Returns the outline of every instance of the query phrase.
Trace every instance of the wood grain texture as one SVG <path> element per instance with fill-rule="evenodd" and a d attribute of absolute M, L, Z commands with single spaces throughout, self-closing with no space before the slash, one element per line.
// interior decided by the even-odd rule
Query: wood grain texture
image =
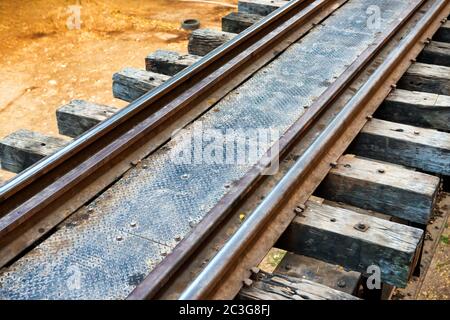
<path fill-rule="evenodd" d="M 390 94 L 380 107 L 375 114 L 376 117 L 385 120 L 439 130 L 450 132 L 450 96 L 427 93 L 397 89 Z"/>
<path fill-rule="evenodd" d="M 43 158 L 52 154 L 57 151 L 69 142 L 69 140 L 62 138 L 45 135 L 37 132 L 21 129 L 0 140 L 0 147 L 1 169 L 15 173 L 19 173 L 31 166 Z"/>
<path fill-rule="evenodd" d="M 450 43 L 450 21 L 448 21 L 440 28 L 439 28 L 434 37 L 434 40 L 442 42 L 445 42 Z"/>
<path fill-rule="evenodd" d="M 237 35 L 237 34 L 220 31 L 209 29 L 199 29 L 194 31 L 193 31 L 189 38 L 188 49 L 189 54 L 200 56 L 203 56 L 207 54 L 232 39 Z"/>
<path fill-rule="evenodd" d="M 317 191 L 317 195 L 329 200 L 347 203 L 365 209 L 371 210 L 424 225 L 428 223 L 436 198 L 440 183 L 440 179 L 434 176 L 418 172 L 396 165 L 363 159 L 350 155 L 345 155 L 339 159 L 337 166 L 331 170 Z"/>
<path fill-rule="evenodd" d="M 440 65 L 450 67 L 450 43 L 432 41 L 430 45 L 426 46 L 419 56 L 418 61 L 428 64 Z"/>
<path fill-rule="evenodd" d="M 146 93 L 157 87 L 171 78 L 168 76 L 148 71 L 132 68 L 126 68 L 113 75 L 113 93 L 114 97 L 128 102 L 134 101 Z"/>
<path fill-rule="evenodd" d="M 190 66 L 202 58 L 199 56 L 187 54 L 182 55 L 178 53 L 173 51 L 158 50 L 148 56 L 147 56 L 145 60 L 146 64 L 146 70 L 149 71 L 170 76 L 174 76 L 175 75 L 184 69 Z"/>
<path fill-rule="evenodd" d="M 358 298 L 351 295 L 325 286 L 305 279 L 297 278 L 284 275 L 272 274 L 261 272 L 258 275 L 258 280 L 253 283 L 251 287 L 245 287 L 240 291 L 239 296 L 240 299 L 249 300 L 359 300 Z"/>
<path fill-rule="evenodd" d="M 299 254 L 308 256 L 331 263 L 340 265 L 355 271 L 365 274 L 369 266 L 375 265 L 380 268 L 382 282 L 401 287 L 405 287 L 412 273 L 418 252 L 423 239 L 423 230 L 362 214 L 349 210 L 313 201 L 308 201 L 306 210 L 300 216 L 296 217 L 279 241 L 277 247 Z M 360 231 L 354 227 L 361 223 L 369 228 L 365 231 Z"/>
<path fill-rule="evenodd" d="M 350 152 L 356 155 L 411 167 L 420 169 L 427 172 L 446 175 L 450 175 L 450 134 L 431 129 L 426 129 L 377 119 L 373 119 L 367 123 L 350 147 Z"/>
<path fill-rule="evenodd" d="M 285 275 L 308 280 L 331 288 L 337 290 L 352 294 L 356 293 L 361 277 L 361 273 L 344 269 L 343 267 L 309 257 L 288 252 L 283 258 L 277 267 L 274 273 Z"/>
<path fill-rule="evenodd" d="M 243 31 L 255 23 L 261 20 L 264 17 L 260 15 L 241 12 L 232 12 L 222 18 L 222 31 L 226 32 L 235 33 L 237 34 Z"/>
<path fill-rule="evenodd" d="M 416 63 L 411 66 L 398 83 L 399 88 L 414 91 L 426 92 L 444 95 L 450 95 L 450 67 L 440 66 L 421 63 Z"/>
<path fill-rule="evenodd" d="M 260 15 L 265 16 L 269 14 L 284 5 L 289 2 L 286 0 L 239 0 L 238 3 L 238 11 L 244 13 L 256 14 Z"/>
<path fill-rule="evenodd" d="M 82 134 L 91 128 L 115 114 L 120 109 L 104 105 L 101 105 L 82 100 L 74 100 L 69 103 L 57 109 L 56 113 L 58 129 L 60 134 L 74 138 Z"/>

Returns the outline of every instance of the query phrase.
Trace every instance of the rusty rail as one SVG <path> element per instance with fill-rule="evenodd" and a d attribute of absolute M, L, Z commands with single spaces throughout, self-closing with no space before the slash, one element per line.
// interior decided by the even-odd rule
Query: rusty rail
<path fill-rule="evenodd" d="M 372 76 L 370 80 L 329 125 L 298 161 L 294 166 L 257 209 L 252 214 L 206 267 L 181 295 L 180 299 L 196 299 L 209 298 L 210 294 L 223 279 L 226 273 L 241 257 L 246 255 L 250 243 L 256 241 L 261 230 L 265 228 L 281 205 L 286 202 L 300 179 L 305 179 L 322 159 L 322 157 L 328 146 L 338 139 L 342 130 L 350 125 L 355 114 L 360 112 L 368 97 L 373 95 L 389 74 L 391 69 L 397 65 L 417 42 L 424 32 L 447 5 L 446 1 L 436 1 L 433 7 L 414 29 L 411 33 Z M 270 150 L 265 158 L 266 162 L 258 164 L 238 182 L 234 190 L 225 196 L 216 207 L 214 207 L 189 236 L 180 243 L 174 250 L 134 291 L 128 298 L 133 299 L 142 299 L 157 296 L 162 284 L 168 282 L 175 273 L 182 268 L 184 262 L 188 260 L 213 231 L 220 227 L 221 222 L 236 209 L 246 195 L 253 191 L 261 178 L 261 173 L 271 161 Z M 280 141 L 280 148 L 281 158 L 305 133 L 328 106 L 333 103 L 359 73 L 387 43 L 409 20 L 422 6 L 427 1 L 422 1 L 405 14 L 402 22 L 396 28 L 380 36 L 376 43 L 366 50 L 332 86 L 310 107 L 305 115 L 295 123 Z"/>
<path fill-rule="evenodd" d="M 55 154 L 45 159 L 22 173 L 9 183 L 0 188 L 0 249 L 0 266 L 4 265 L 20 252 L 50 230 L 58 223 L 129 169 L 130 155 L 148 145 L 150 140 L 155 139 L 151 150 L 137 155 L 134 160 L 137 161 L 155 149 L 171 136 L 159 141 L 154 137 L 176 123 L 178 127 L 188 124 L 176 122 L 207 96 L 211 95 L 257 60 L 272 51 L 271 59 L 276 53 L 275 48 L 300 28 L 310 19 L 331 6 L 336 6 L 336 2 L 327 0 L 296 0 L 279 9 L 242 33 L 228 43 L 212 52 L 200 61 L 182 72 L 160 87 L 137 100 L 111 118 L 95 127 Z M 57 210 L 59 215 L 54 214 Z"/>

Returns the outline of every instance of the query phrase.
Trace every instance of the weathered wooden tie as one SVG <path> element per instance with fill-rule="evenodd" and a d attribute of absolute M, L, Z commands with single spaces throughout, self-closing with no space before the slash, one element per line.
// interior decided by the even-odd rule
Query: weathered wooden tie
<path fill-rule="evenodd" d="M 199 56 L 188 54 L 182 55 L 178 53 L 173 51 L 158 50 L 146 57 L 145 61 L 146 65 L 146 70 L 152 72 L 170 76 L 173 76 L 201 59 L 201 57 Z"/>
<path fill-rule="evenodd" d="M 240 33 L 263 18 L 264 17 L 260 15 L 241 12 L 233 12 L 222 18 L 222 31 L 227 32 L 239 34 Z"/>
<path fill-rule="evenodd" d="M 2 169 L 15 173 L 19 173 L 31 166 L 43 158 L 52 154 L 57 151 L 69 142 L 69 140 L 62 138 L 45 135 L 40 133 L 22 129 L 11 134 L 1 140 L 0 141 L 0 151 L 1 165 Z"/>
<path fill-rule="evenodd" d="M 59 133 L 70 137 L 74 138 L 82 134 L 99 123 L 110 117 L 119 110 L 118 108 L 97 104 L 82 100 L 74 100 L 56 110 L 56 114 Z"/>
<path fill-rule="evenodd" d="M 423 225 L 427 224 L 433 209 L 440 184 L 440 178 L 408 169 L 401 166 L 372 160 L 358 158 L 352 155 L 345 155 L 340 159 L 321 184 L 317 191 L 317 195 L 336 202 L 344 202 L 351 205 L 389 215 Z"/>
<path fill-rule="evenodd" d="M 420 169 L 428 172 L 446 175 L 450 175 L 450 134 L 432 129 L 428 129 L 382 120 L 374 119 L 367 123 L 350 147 L 350 152 L 360 156 Z"/>
<path fill-rule="evenodd" d="M 288 252 L 286 254 L 278 265 L 274 273 L 285 275 L 308 280 L 316 283 L 321 284 L 336 290 L 342 291 L 349 294 L 356 294 L 361 278 L 361 273 L 344 269 L 340 266 L 309 257 Z"/>
<path fill-rule="evenodd" d="M 397 89 L 390 94 L 377 111 L 375 115 L 378 118 L 395 122 L 419 126 L 426 128 L 430 128 L 450 132 L 450 96 L 427 93 Z"/>
<path fill-rule="evenodd" d="M 257 14 L 263 16 L 267 15 L 276 10 L 282 6 L 288 3 L 288 0 L 238 0 L 238 11 L 244 13 Z"/>
<path fill-rule="evenodd" d="M 416 63 L 411 66 L 398 83 L 399 88 L 408 90 L 426 92 L 445 95 L 450 95 L 450 67 L 435 65 L 420 63 Z"/>
<path fill-rule="evenodd" d="M 309 280 L 284 275 L 261 272 L 257 275 L 257 279 L 248 286 L 242 288 L 239 294 L 239 298 L 245 300 L 359 300 L 358 298 L 347 293 L 330 288 L 321 284 L 316 283 Z"/>
<path fill-rule="evenodd" d="M 121 71 L 113 75 L 113 93 L 114 97 L 129 102 L 134 101 L 146 93 L 159 86 L 171 78 L 169 76 L 148 71 L 132 68 L 126 68 Z"/>
<path fill-rule="evenodd" d="M 291 252 L 308 256 L 345 267 L 364 274 L 371 273 L 370 268 L 379 268 L 382 282 L 400 287 L 405 287 L 417 262 L 423 237 L 423 230 L 371 216 L 323 203 L 317 199 L 308 201 L 304 212 L 295 218 L 277 244 L 278 247 Z"/>
<path fill-rule="evenodd" d="M 450 21 L 448 21 L 440 27 L 436 33 L 434 37 L 434 40 L 442 42 L 446 42 L 450 43 Z"/>
<path fill-rule="evenodd" d="M 418 61 L 423 63 L 430 64 L 445 66 L 450 67 L 450 43 L 432 41 L 421 53 L 418 58 Z"/>
<path fill-rule="evenodd" d="M 237 35 L 234 33 L 224 32 L 211 29 L 199 29 L 192 32 L 189 38 L 188 49 L 189 54 L 200 56 L 203 56 L 214 50 L 235 37 Z"/>

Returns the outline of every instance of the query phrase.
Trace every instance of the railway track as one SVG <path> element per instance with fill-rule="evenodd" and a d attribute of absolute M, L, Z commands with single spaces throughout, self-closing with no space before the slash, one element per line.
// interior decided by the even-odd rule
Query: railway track
<path fill-rule="evenodd" d="M 58 110 L 59 131 L 75 139 L 70 143 L 33 135 L 32 147 L 23 142 L 30 138 L 29 132 L 7 138 L 1 145 L 2 168 L 20 171 L 43 156 L 42 149 L 62 148 L 39 161 L 0 188 L 0 285 L 0 297 L 8 299 L 58 298 L 75 299 L 151 299 L 229 299 L 237 296 L 247 299 L 356 299 L 372 268 L 377 269 L 385 290 L 364 290 L 363 294 L 390 294 L 395 287 L 406 288 L 413 298 L 416 291 L 409 280 L 426 272 L 426 252 L 437 243 L 426 238 L 430 229 L 438 238 L 448 212 L 435 213 L 450 201 L 440 186 L 450 172 L 449 106 L 450 96 L 448 29 L 446 19 L 450 11 L 450 2 L 441 0 L 379 1 L 366 0 L 273 2 L 249 0 L 239 2 L 239 12 L 224 18 L 224 32 L 197 29 L 191 36 L 188 55 L 160 51 L 146 58 L 146 70 L 124 69 L 113 76 L 114 95 L 132 103 L 122 111 L 78 101 Z M 274 129 L 281 133 L 275 144 L 258 153 L 258 161 L 228 164 L 219 162 L 173 163 L 171 150 L 182 150 L 187 140 L 179 139 L 193 134 L 199 130 Z M 290 252 L 273 273 L 261 272 L 257 267 L 273 246 Z M 268 167 L 279 164 L 276 170 L 267 175 Z M 189 145 L 188 151 L 195 155 L 195 146 Z M 186 128 L 172 137 L 174 130 Z"/>

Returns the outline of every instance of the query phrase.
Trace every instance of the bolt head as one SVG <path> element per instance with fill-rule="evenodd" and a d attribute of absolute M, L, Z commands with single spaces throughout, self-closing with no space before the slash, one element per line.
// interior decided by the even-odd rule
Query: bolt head
<path fill-rule="evenodd" d="M 244 286 L 249 287 L 253 284 L 253 281 L 250 279 L 246 279 L 243 281 L 244 285 Z"/>
<path fill-rule="evenodd" d="M 254 274 L 258 274 L 260 271 L 261 270 L 257 267 L 253 267 L 252 269 L 251 267 L 251 272 Z"/>
<path fill-rule="evenodd" d="M 342 288 L 346 287 L 346 281 L 342 279 L 338 281 L 338 284 L 337 282 L 338 287 Z"/>

